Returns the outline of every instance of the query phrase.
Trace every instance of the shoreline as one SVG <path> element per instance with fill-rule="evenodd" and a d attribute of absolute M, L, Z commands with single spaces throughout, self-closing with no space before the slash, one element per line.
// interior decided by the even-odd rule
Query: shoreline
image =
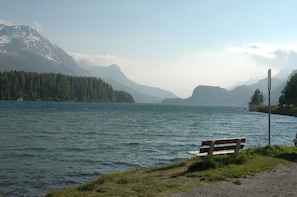
<path fill-rule="evenodd" d="M 73 187 L 51 192 L 45 196 L 51 197 L 72 196 L 77 196 L 81 195 L 88 196 L 92 196 L 95 194 L 98 196 L 119 196 L 119 192 L 123 196 L 167 196 L 182 197 L 211 196 L 215 197 L 224 196 L 277 196 L 295 196 L 297 192 L 295 188 L 297 184 L 297 147 L 289 146 L 281 146 L 276 145 L 264 147 L 252 148 L 242 151 L 239 157 L 230 160 L 229 157 L 213 157 L 213 159 L 205 160 L 195 157 L 188 160 L 165 166 L 136 169 L 131 171 L 109 174 L 99 178 L 96 180 Z M 238 161 L 244 161 L 244 163 L 238 163 Z M 216 167 L 212 166 L 214 163 Z"/>
<path fill-rule="evenodd" d="M 297 117 L 297 107 L 281 106 L 271 106 L 271 114 L 284 115 Z M 253 105 L 255 106 L 250 106 L 249 111 L 254 112 L 270 113 L 269 112 L 269 106 L 265 105 Z"/>

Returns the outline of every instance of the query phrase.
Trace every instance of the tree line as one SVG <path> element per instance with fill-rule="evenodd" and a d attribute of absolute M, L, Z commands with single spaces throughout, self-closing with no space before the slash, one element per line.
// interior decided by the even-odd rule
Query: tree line
<path fill-rule="evenodd" d="M 279 98 L 279 106 L 297 106 L 297 73 L 293 75 L 287 83 L 283 90 L 281 95 Z M 250 100 L 249 105 L 250 110 L 253 106 L 258 105 L 262 105 L 264 101 L 264 97 L 262 91 L 261 93 L 259 89 L 256 89 Z"/>
<path fill-rule="evenodd" d="M 51 73 L 38 73 L 19 71 L 11 71 L 9 72 L 0 72 L 0 100 L 16 100 L 20 98 L 27 100 L 34 101 L 38 100 L 45 101 L 64 101 L 87 102 L 134 102 L 133 96 L 123 91 L 117 91 L 113 90 L 112 86 L 98 78 L 92 77 L 80 77 Z"/>

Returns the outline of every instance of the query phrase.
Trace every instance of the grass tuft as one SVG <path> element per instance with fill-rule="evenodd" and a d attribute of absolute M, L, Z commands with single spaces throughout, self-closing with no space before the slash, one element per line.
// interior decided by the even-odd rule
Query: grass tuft
<path fill-rule="evenodd" d="M 94 189 L 95 187 L 95 183 L 93 182 L 89 183 L 86 183 L 81 185 L 77 187 L 77 190 L 82 191 L 90 191 Z"/>
<path fill-rule="evenodd" d="M 242 185 L 242 181 L 240 179 L 236 179 L 233 183 L 237 185 Z"/>

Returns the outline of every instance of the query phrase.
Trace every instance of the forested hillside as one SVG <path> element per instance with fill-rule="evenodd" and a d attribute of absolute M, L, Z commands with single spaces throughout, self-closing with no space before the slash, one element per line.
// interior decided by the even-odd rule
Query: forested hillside
<path fill-rule="evenodd" d="M 297 106 L 297 73 L 295 73 L 290 79 L 286 85 L 284 89 L 280 98 L 279 99 L 279 105 L 282 106 L 284 105 L 289 106 Z"/>
<path fill-rule="evenodd" d="M 12 71 L 8 72 L 0 72 L 0 100 L 15 100 L 22 98 L 25 100 L 30 100 L 37 101 L 35 100 L 48 101 L 67 101 L 90 102 L 134 102 L 134 100 L 130 94 L 122 91 L 114 91 L 110 85 L 98 78 L 92 77 L 79 77 L 50 73 L 44 73 L 40 74 L 31 72 L 23 72 Z"/>

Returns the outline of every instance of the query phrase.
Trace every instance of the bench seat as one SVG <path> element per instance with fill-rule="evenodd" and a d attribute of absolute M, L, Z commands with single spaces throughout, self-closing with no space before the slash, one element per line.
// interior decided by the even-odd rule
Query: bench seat
<path fill-rule="evenodd" d="M 202 141 L 199 151 L 189 151 L 190 154 L 200 157 L 210 157 L 213 155 L 237 155 L 241 149 L 243 149 L 246 138 L 225 138 L 227 139 L 222 139 L 208 140 Z"/>

